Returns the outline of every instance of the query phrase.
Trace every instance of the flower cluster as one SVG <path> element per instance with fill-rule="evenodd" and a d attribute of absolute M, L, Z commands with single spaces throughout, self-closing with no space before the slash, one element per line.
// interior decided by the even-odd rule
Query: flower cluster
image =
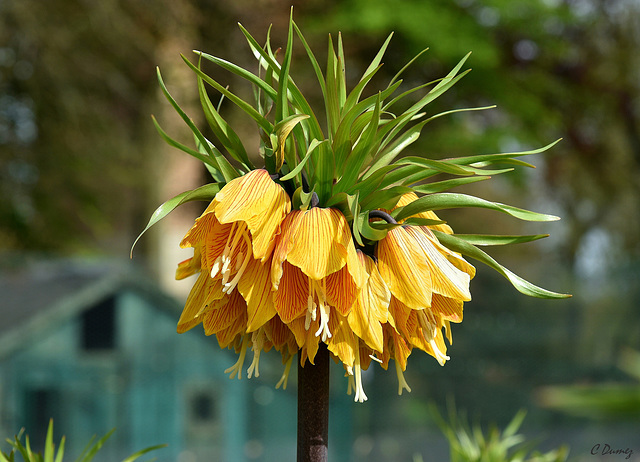
<path fill-rule="evenodd" d="M 206 335 L 214 334 L 222 348 L 233 346 L 239 354 L 238 362 L 226 371 L 240 378 L 247 351 L 251 350 L 254 356 L 246 374 L 258 376 L 260 353 L 272 348 L 280 352 L 286 366 L 282 381 L 285 386 L 291 362 L 299 350 L 301 364 L 313 363 L 320 342 L 325 343 L 332 356 L 344 366 L 357 401 L 367 400 L 362 386 L 361 371 L 367 369 L 373 358 L 386 369 L 391 358 L 395 361 L 401 391 L 408 387 L 402 373 L 413 348 L 424 350 L 443 365 L 447 359 L 443 330 L 451 341 L 450 322 L 461 322 L 463 302 L 470 300 L 469 281 L 476 271 L 461 256 L 441 245 L 429 226 L 397 226 L 377 243 L 372 256 L 356 248 L 347 221 L 339 209 L 312 207 L 305 210 L 292 210 L 289 195 L 264 169 L 256 169 L 225 185 L 182 240 L 181 246 L 194 248 L 194 257 L 178 265 L 176 277 L 180 279 L 200 272 L 178 323 L 178 332 L 184 332 L 202 322 Z M 400 199 L 399 206 L 414 201 L 418 197 L 409 193 Z M 434 225 L 440 229 L 451 234 L 447 225 Z M 428 219 L 437 218 L 432 211 Z"/>
<path fill-rule="evenodd" d="M 174 140 L 153 120 L 160 134 L 169 144 L 204 162 L 214 182 L 172 198 L 156 209 L 143 233 L 182 203 L 197 199 L 211 202 L 181 242 L 182 247 L 193 247 L 195 256 L 179 264 L 176 275 L 178 279 L 199 273 L 178 324 L 178 332 L 185 332 L 202 322 L 206 335 L 215 335 L 221 347 L 234 347 L 240 358 L 227 372 L 239 378 L 249 349 L 253 354 L 247 376 L 258 375 L 260 352 L 274 349 L 280 352 L 286 367 L 279 385 L 285 385 L 294 356 L 299 353 L 301 365 L 312 364 L 322 343 L 336 360 L 343 364 L 357 402 L 366 400 L 360 375 L 374 359 L 386 369 L 393 358 L 399 381 L 399 392 L 409 388 L 402 376 L 413 348 L 427 352 L 443 365 L 448 359 L 444 337 L 451 341 L 451 322 L 462 322 L 463 302 L 470 300 L 469 283 L 476 271 L 461 255 L 483 262 L 507 278 L 518 291 L 530 296 L 550 298 L 567 297 L 530 284 L 498 263 L 477 246 L 500 245 L 532 241 L 546 235 L 512 236 L 467 234 L 457 235 L 433 211 L 477 206 L 529 221 L 550 221 L 558 218 L 447 190 L 512 171 L 513 165 L 532 166 L 517 157 L 541 152 L 550 147 L 516 153 L 478 155 L 447 159 L 435 159 L 401 155 L 416 140 L 427 123 L 448 113 L 487 108 L 460 109 L 427 116 L 427 106 L 461 79 L 467 55 L 443 79 L 395 94 L 402 83 L 399 72 L 382 92 L 363 98 L 364 89 L 380 68 L 390 35 L 355 87 L 347 93 L 344 50 L 340 35 L 336 53 L 331 38 L 325 74 L 295 22 L 291 18 L 284 56 L 277 58 L 268 39 L 263 47 L 242 27 L 242 31 L 260 67 L 257 75 L 228 61 L 202 52 L 196 54 L 254 85 L 255 103 L 248 103 L 202 71 L 200 65 L 183 58 L 196 75 L 202 109 L 215 140 L 208 140 L 170 95 L 158 70 L 161 90 L 195 136 L 197 151 Z M 323 126 L 290 74 L 294 34 L 304 46 L 322 92 L 327 126 Z M 211 101 L 205 83 L 256 121 L 260 135 L 258 167 L 240 138 Z M 414 98 L 410 105 L 399 103 Z"/>

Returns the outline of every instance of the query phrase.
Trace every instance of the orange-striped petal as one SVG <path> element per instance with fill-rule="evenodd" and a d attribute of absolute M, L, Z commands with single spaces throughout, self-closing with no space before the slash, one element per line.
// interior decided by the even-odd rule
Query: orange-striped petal
<path fill-rule="evenodd" d="M 391 295 L 378 270 L 373 260 L 362 252 L 358 252 L 359 257 L 366 270 L 369 275 L 367 282 L 359 292 L 358 296 L 351 310 L 348 315 L 348 322 L 355 335 L 362 339 L 367 345 L 378 352 L 382 352 L 383 348 L 383 339 L 382 324 L 386 322 L 388 318 L 388 307 Z"/>
<path fill-rule="evenodd" d="M 358 340 L 350 328 L 346 318 L 335 312 L 334 309 L 329 318 L 329 328 L 333 336 L 328 338 L 326 342 L 329 351 L 339 358 L 340 361 L 350 370 L 354 366 L 356 354 L 358 354 Z"/>
<path fill-rule="evenodd" d="M 238 284 L 238 290 L 247 303 L 247 313 L 248 317 L 247 332 L 252 332 L 263 326 L 265 323 L 275 316 L 276 312 L 270 278 L 270 269 L 271 265 L 269 261 L 262 263 L 258 260 L 251 258 L 247 267 Z"/>
<path fill-rule="evenodd" d="M 377 245 L 378 268 L 383 279 L 392 294 L 403 303 L 413 309 L 422 309 L 431 305 L 432 284 L 430 268 L 424 257 L 424 254 L 417 249 L 416 242 L 403 227 L 398 227 L 389 231 L 386 237 L 379 241 Z"/>
<path fill-rule="evenodd" d="M 251 171 L 243 176 L 230 181 L 216 196 L 215 215 L 221 223 L 229 223 L 237 221 L 244 221 L 251 232 L 254 257 L 263 261 L 270 256 L 275 244 L 275 239 L 282 221 L 291 208 L 290 200 L 283 188 L 272 180 L 266 170 L 259 169 Z"/>
<path fill-rule="evenodd" d="M 359 290 L 346 266 L 338 271 L 327 276 L 325 280 L 326 294 L 326 299 L 329 304 L 335 308 L 342 316 L 347 316 L 358 296 Z"/>
<path fill-rule="evenodd" d="M 439 250 L 436 238 L 425 234 L 416 227 L 408 226 L 404 229 L 415 241 L 415 245 L 424 253 L 424 261 L 427 265 L 431 275 L 432 291 L 447 297 L 467 301 L 471 299 L 469 288 L 470 276 L 453 265 Z"/>
<path fill-rule="evenodd" d="M 219 282 L 212 280 L 207 273 L 202 272 L 196 281 L 189 294 L 182 313 L 178 321 L 177 330 L 178 333 L 184 333 L 199 324 L 203 319 L 203 314 L 210 309 L 209 305 L 223 296 Z"/>
<path fill-rule="evenodd" d="M 279 289 L 275 291 L 273 300 L 275 308 L 281 319 L 286 324 L 303 315 L 308 306 L 308 299 L 309 295 L 308 286 L 308 277 L 303 274 L 300 269 L 292 265 L 285 261 L 282 266 L 283 272 L 280 282 Z"/>

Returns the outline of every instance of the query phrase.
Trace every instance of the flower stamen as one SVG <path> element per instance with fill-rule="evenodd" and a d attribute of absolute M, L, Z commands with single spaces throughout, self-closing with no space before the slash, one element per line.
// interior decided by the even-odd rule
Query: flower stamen
<path fill-rule="evenodd" d="M 360 364 L 360 359 L 359 354 L 360 353 L 356 352 L 355 359 L 355 364 L 354 368 L 355 372 L 355 391 L 354 402 L 358 402 L 362 403 L 368 399 L 364 391 L 362 383 L 362 370 Z"/>
<path fill-rule="evenodd" d="M 291 367 L 293 360 L 293 356 L 290 356 L 285 365 L 285 369 L 280 379 L 276 385 L 276 389 L 278 389 L 281 385 L 284 391 L 286 389 L 289 375 Z"/>
<path fill-rule="evenodd" d="M 265 335 L 263 327 L 257 330 L 258 331 L 253 332 L 251 338 L 253 354 L 254 354 L 253 360 L 247 371 L 247 375 L 249 379 L 254 375 L 253 373 L 255 372 L 255 377 L 259 377 L 259 361 L 261 352 L 264 346 Z"/>
<path fill-rule="evenodd" d="M 237 373 L 238 380 L 242 379 L 241 378 L 241 372 L 250 340 L 248 335 L 244 335 L 243 338 L 239 357 L 237 362 L 232 366 L 223 371 L 230 374 L 230 379 L 234 379 Z"/>
<path fill-rule="evenodd" d="M 409 392 L 411 392 L 411 389 L 406 381 L 401 367 L 399 362 L 397 360 L 393 362 L 395 362 L 395 366 L 399 385 L 398 388 L 398 395 L 402 395 L 403 390 L 405 389 Z"/>
<path fill-rule="evenodd" d="M 327 339 L 332 337 L 328 324 L 329 320 L 329 313 L 330 307 L 326 305 L 326 301 L 324 298 L 326 291 L 325 282 L 323 278 L 322 283 L 322 294 L 318 290 L 317 293 L 319 297 L 320 319 L 320 325 L 318 329 L 315 334 L 316 337 L 322 335 L 321 339 L 324 343 Z"/>
<path fill-rule="evenodd" d="M 247 253 L 242 263 L 233 280 L 230 282 L 225 283 L 223 277 L 223 293 L 230 294 L 237 284 L 245 271 L 250 259 L 252 254 L 250 253 L 251 243 L 246 233 L 243 233 L 242 236 L 247 246 Z"/>

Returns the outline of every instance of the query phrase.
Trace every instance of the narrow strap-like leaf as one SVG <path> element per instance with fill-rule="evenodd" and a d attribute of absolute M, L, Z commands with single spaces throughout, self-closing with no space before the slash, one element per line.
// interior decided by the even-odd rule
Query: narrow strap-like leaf
<path fill-rule="evenodd" d="M 146 231 L 179 206 L 187 202 L 199 200 L 202 201 L 209 201 L 213 199 L 215 195 L 222 187 L 216 183 L 211 183 L 189 191 L 186 191 L 170 199 L 157 208 L 153 213 L 148 223 L 144 229 L 136 239 L 133 244 L 130 253 L 130 257 L 132 257 L 133 250 L 137 242 Z"/>
<path fill-rule="evenodd" d="M 423 54 L 427 51 L 429 50 L 429 48 L 425 48 L 416 55 L 396 73 L 389 83 L 389 86 L 396 82 L 405 70 Z"/>
<path fill-rule="evenodd" d="M 193 122 L 170 95 L 161 77 L 159 69 L 157 71 L 160 84 L 163 92 L 174 108 L 189 127 L 196 138 L 200 142 L 207 152 L 210 158 L 213 162 L 211 165 L 221 172 L 227 182 L 240 175 L 237 171 L 219 151 L 210 147 L 210 144 Z M 159 125 L 155 125 L 158 129 Z M 210 162 L 204 162 L 208 164 Z"/>
<path fill-rule="evenodd" d="M 472 245 L 481 246 L 512 245 L 512 244 L 532 242 L 533 241 L 548 237 L 548 234 L 528 235 L 491 235 L 469 234 L 456 234 L 456 237 L 465 241 Z"/>
<path fill-rule="evenodd" d="M 441 243 L 451 250 L 475 259 L 483 263 L 492 268 L 509 280 L 511 283 L 519 292 L 532 297 L 552 299 L 560 299 L 569 297 L 572 295 L 557 293 L 544 289 L 533 284 L 518 276 L 503 266 L 483 251 L 473 245 L 458 237 L 433 230 L 434 233 Z"/>
<path fill-rule="evenodd" d="M 143 455 L 147 453 L 158 449 L 163 448 L 168 446 L 168 444 L 160 444 L 158 445 L 157 445 L 145 448 L 131 455 L 124 459 L 123 460 L 122 462 L 132 462 L 134 461 Z"/>
<path fill-rule="evenodd" d="M 537 149 L 525 151 L 506 153 L 490 154 L 460 157 L 448 159 L 450 162 L 460 165 L 466 165 L 484 163 L 482 164 L 487 165 L 507 160 L 511 158 L 541 153 L 549 149 L 562 140 L 559 139 L 543 147 Z"/>
<path fill-rule="evenodd" d="M 538 213 L 515 207 L 495 202 L 488 201 L 477 197 L 463 194 L 451 193 L 438 193 L 424 196 L 409 204 L 394 210 L 392 214 L 396 220 L 400 220 L 416 214 L 430 210 L 434 210 L 465 207 L 474 207 L 485 208 L 505 213 L 525 221 L 555 221 L 560 219 L 555 216 Z"/>
<path fill-rule="evenodd" d="M 206 82 L 230 100 L 256 121 L 260 127 L 267 133 L 271 133 L 273 127 L 271 123 L 254 108 L 248 103 L 231 92 L 202 71 L 196 66 L 188 60 L 185 56 L 181 55 L 187 65 Z"/>
<path fill-rule="evenodd" d="M 249 159 L 246 151 L 239 137 L 227 122 L 221 116 L 211 102 L 206 91 L 202 78 L 198 76 L 197 79 L 198 89 L 202 107 L 210 127 L 218 139 L 230 154 L 238 161 L 242 163 L 247 170 L 254 169 L 254 167 Z"/>
<path fill-rule="evenodd" d="M 460 186 L 476 182 L 490 179 L 490 176 L 484 176 L 479 175 L 471 177 L 453 178 L 453 179 L 434 182 L 420 185 L 416 185 L 411 187 L 416 193 L 423 194 L 432 194 L 442 192 Z"/>
<path fill-rule="evenodd" d="M 279 82 L 278 94 L 276 100 L 275 122 L 278 122 L 284 119 L 288 116 L 288 105 L 287 88 L 289 81 L 289 72 L 293 48 L 293 6 L 290 11 L 290 15 L 288 31 L 287 42 L 283 64 L 282 64 L 278 78 Z"/>
<path fill-rule="evenodd" d="M 198 50 L 193 50 L 193 52 L 202 57 L 229 71 L 238 76 L 250 82 L 258 87 L 263 91 L 271 98 L 275 100 L 277 91 L 264 80 L 257 76 L 253 73 L 233 63 Z"/>
<path fill-rule="evenodd" d="M 328 143 L 328 139 L 321 142 L 315 139 L 314 139 L 309 146 L 308 150 L 304 158 L 287 174 L 280 178 L 280 181 L 285 181 L 289 180 L 293 178 L 300 173 L 313 152 L 319 145 L 324 143 Z"/>
<path fill-rule="evenodd" d="M 303 45 L 306 51 L 315 73 L 321 88 L 323 96 L 326 101 L 326 93 L 325 78 L 321 70 L 317 60 L 313 52 L 309 46 L 302 33 L 294 20 L 293 25 L 297 34 Z"/>
<path fill-rule="evenodd" d="M 274 127 L 274 132 L 277 138 L 277 146 L 274 146 L 274 151 L 276 158 L 276 171 L 279 171 L 283 164 L 285 157 L 285 145 L 287 138 L 296 125 L 310 116 L 303 114 L 297 114 L 286 118 L 277 123 Z"/>
<path fill-rule="evenodd" d="M 152 120 L 156 129 L 165 142 L 171 146 L 181 150 L 186 153 L 196 158 L 204 163 L 208 166 L 212 167 L 218 171 L 219 167 L 217 162 L 209 156 L 195 150 L 184 145 L 173 139 L 162 129 L 157 121 L 153 115 Z"/>

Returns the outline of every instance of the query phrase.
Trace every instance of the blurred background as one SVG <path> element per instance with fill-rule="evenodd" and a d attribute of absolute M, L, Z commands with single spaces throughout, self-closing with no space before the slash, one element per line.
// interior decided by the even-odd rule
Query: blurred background
<path fill-rule="evenodd" d="M 50 416 L 55 419 L 56 439 L 66 433 L 68 451 L 76 457 L 90 436 L 118 428 L 98 460 L 115 460 L 152 444 L 170 444 L 155 454 L 160 462 L 291 460 L 295 451 L 295 372 L 286 391 L 273 389 L 283 369 L 277 358 L 263 358 L 260 378 L 231 382 L 223 372 L 236 358 L 198 331 L 176 336 L 174 326 L 192 281 L 172 281 L 176 263 L 191 256 L 177 245 L 206 204 L 190 202 L 143 236 L 129 262 L 129 248 L 157 206 L 174 195 L 210 181 L 200 163 L 164 144 L 151 123 L 151 113 L 173 138 L 191 145 L 190 133 L 160 93 L 155 74 L 158 65 L 173 96 L 202 129 L 206 124 L 200 110 L 195 78 L 179 56 L 197 48 L 257 71 L 237 21 L 263 42 L 270 23 L 273 44 L 285 45 L 289 7 L 321 63 L 326 59 L 327 35 L 343 34 L 349 82 L 355 84 L 390 32 L 396 32 L 370 92 L 386 84 L 408 60 L 427 46 L 430 50 L 404 73 L 405 89 L 442 77 L 470 50 L 472 72 L 430 107 L 429 112 L 496 104 L 495 109 L 443 117 L 428 125 L 409 153 L 433 158 L 533 149 L 563 138 L 551 151 L 524 159 L 536 165 L 466 187 L 463 192 L 562 217 L 562 221 L 543 224 L 524 223 L 486 211 L 459 211 L 441 214 L 459 233 L 550 233 L 545 240 L 488 252 L 516 273 L 551 290 L 575 294 L 571 300 L 543 301 L 519 295 L 506 280 L 480 264 L 471 288 L 474 300 L 466 305 L 464 324 L 453 326 L 452 359 L 443 369 L 428 355 L 412 354 L 406 376 L 413 391 L 398 398 L 395 374 L 373 366 L 365 376 L 366 404 L 353 404 L 340 368 L 332 376 L 331 461 L 372 461 L 447 460 L 447 445 L 427 405 L 434 402 L 444 414 L 449 399 L 475 423 L 505 426 L 522 407 L 529 411 L 522 430 L 544 449 L 570 444 L 570 460 L 624 460 L 624 455 L 591 455 L 595 444 L 635 451 L 629 460 L 640 460 L 640 367 L 634 352 L 640 350 L 640 4 L 634 0 L 317 0 L 285 2 L 278 0 L 8 0 L 0 1 L 0 426 L 3 438 L 25 427 L 35 445 L 43 439 Z M 320 90 L 299 40 L 295 42 L 292 76 L 311 101 L 321 102 Z M 259 147 L 256 127 L 226 102 L 221 111 L 249 147 Z M 251 88 L 226 71 L 212 67 L 204 70 L 242 96 L 251 98 Z"/>

